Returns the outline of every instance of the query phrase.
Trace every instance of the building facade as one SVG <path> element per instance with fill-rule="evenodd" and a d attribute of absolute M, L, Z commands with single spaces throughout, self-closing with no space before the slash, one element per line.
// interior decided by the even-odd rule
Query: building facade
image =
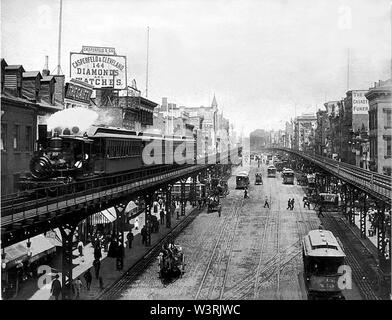
<path fill-rule="evenodd" d="M 392 80 L 391 79 L 384 81 L 380 81 L 373 86 L 365 95 L 369 102 L 369 134 L 370 156 L 370 170 L 387 175 L 391 176 L 391 144 L 392 124 L 391 120 L 392 106 L 391 98 Z"/>

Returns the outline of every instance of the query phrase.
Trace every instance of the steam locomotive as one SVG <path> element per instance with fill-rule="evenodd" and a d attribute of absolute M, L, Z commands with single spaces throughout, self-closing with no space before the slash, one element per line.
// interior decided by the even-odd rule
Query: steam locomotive
<path fill-rule="evenodd" d="M 195 160 L 196 154 L 196 142 L 194 138 L 173 135 L 167 136 L 155 133 L 138 132 L 120 128 L 93 125 L 84 132 L 80 131 L 78 127 L 64 129 L 56 128 L 50 132 L 46 132 L 46 126 L 39 126 L 38 150 L 30 161 L 30 175 L 21 179 L 18 186 L 22 190 L 57 185 L 97 177 L 135 170 L 150 166 L 176 165 L 173 161 L 176 153 L 181 155 L 184 163 L 189 163 Z M 187 152 L 187 148 L 193 148 L 193 152 Z"/>

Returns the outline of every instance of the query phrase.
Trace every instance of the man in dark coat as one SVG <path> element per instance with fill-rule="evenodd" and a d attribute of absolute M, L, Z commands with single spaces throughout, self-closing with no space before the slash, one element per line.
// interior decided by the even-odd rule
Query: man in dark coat
<path fill-rule="evenodd" d="M 52 283 L 51 289 L 51 293 L 55 298 L 55 300 L 58 300 L 62 288 L 61 283 L 59 280 L 59 276 L 58 273 L 55 277 L 55 279 Z"/>
<path fill-rule="evenodd" d="M 132 248 L 132 244 L 134 237 L 133 233 L 132 232 L 131 230 L 127 235 L 128 245 L 129 249 Z"/>
<path fill-rule="evenodd" d="M 163 226 L 164 222 L 165 214 L 163 208 L 160 210 L 160 224 L 162 224 Z"/>
<path fill-rule="evenodd" d="M 99 278 L 100 264 L 100 260 L 94 260 L 93 264 L 95 271 L 95 276 L 97 280 Z"/>
<path fill-rule="evenodd" d="M 92 276 L 89 268 L 85 273 L 84 276 L 84 278 L 86 282 L 86 286 L 87 290 L 90 290 L 90 288 L 92 280 Z"/>
<path fill-rule="evenodd" d="M 143 228 L 141 230 L 142 244 L 145 244 L 146 243 L 146 239 L 147 231 L 145 226 L 143 226 Z"/>

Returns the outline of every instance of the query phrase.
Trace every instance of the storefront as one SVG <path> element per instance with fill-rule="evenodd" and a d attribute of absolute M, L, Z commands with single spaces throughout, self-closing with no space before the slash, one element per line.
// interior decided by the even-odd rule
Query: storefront
<path fill-rule="evenodd" d="M 9 299 L 16 295 L 19 291 L 21 284 L 30 278 L 37 277 L 37 270 L 39 266 L 50 262 L 56 253 L 56 244 L 47 238 L 42 234 L 10 246 L 3 249 L 2 254 L 2 297 L 5 299 Z"/>

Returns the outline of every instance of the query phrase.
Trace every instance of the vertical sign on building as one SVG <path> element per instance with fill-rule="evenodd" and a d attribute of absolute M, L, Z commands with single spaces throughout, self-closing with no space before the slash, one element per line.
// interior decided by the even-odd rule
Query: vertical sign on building
<path fill-rule="evenodd" d="M 365 96 L 366 90 L 353 90 L 352 93 L 352 113 L 355 114 L 368 114 L 369 106 L 368 100 Z"/>

